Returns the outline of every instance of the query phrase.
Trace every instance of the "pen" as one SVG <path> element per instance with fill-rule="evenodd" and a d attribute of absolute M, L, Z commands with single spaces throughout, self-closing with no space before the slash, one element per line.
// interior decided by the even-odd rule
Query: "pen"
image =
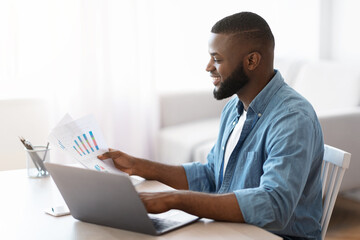
<path fill-rule="evenodd" d="M 45 162 L 47 153 L 48 151 L 49 146 L 49 142 L 48 141 L 46 148 L 42 162 L 41 161 L 42 167 L 42 174 L 48 174 L 47 171 L 47 170 L 44 164 L 42 163 Z"/>
<path fill-rule="evenodd" d="M 48 151 L 49 143 L 48 141 L 46 148 L 42 162 L 43 161 L 44 162 L 46 158 L 47 153 Z"/>
<path fill-rule="evenodd" d="M 27 150 L 33 150 L 33 148 L 31 144 L 22 137 L 19 136 L 19 138 L 20 140 Z M 39 171 L 41 171 L 41 168 L 40 167 L 35 160 L 35 158 L 34 160 L 31 156 L 31 158 L 35 166 L 38 170 Z"/>
<path fill-rule="evenodd" d="M 22 142 L 26 149 L 27 148 L 29 150 L 33 150 L 33 148 L 30 142 L 26 141 L 24 138 L 19 136 L 20 141 Z"/>

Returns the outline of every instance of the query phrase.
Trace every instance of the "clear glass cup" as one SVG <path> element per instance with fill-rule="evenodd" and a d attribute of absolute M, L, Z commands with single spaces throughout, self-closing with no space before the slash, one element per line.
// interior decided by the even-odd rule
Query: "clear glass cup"
<path fill-rule="evenodd" d="M 50 148 L 46 148 L 46 146 L 34 146 L 32 151 L 25 148 L 27 158 L 26 162 L 27 168 L 28 177 L 35 178 L 40 178 L 49 176 L 49 174 L 44 164 L 45 162 L 49 162 L 50 158 Z"/>

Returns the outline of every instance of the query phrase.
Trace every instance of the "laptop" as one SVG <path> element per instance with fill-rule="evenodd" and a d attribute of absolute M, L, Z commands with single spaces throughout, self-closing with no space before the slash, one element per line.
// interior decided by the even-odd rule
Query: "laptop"
<path fill-rule="evenodd" d="M 87 169 L 51 163 L 44 163 L 70 210 L 71 215 L 76 219 L 86 222 L 116 228 L 152 235 L 159 235 L 181 227 L 196 221 L 198 217 L 179 210 L 171 210 L 165 213 L 159 214 L 148 214 L 131 181 L 127 174 L 115 174 Z"/>

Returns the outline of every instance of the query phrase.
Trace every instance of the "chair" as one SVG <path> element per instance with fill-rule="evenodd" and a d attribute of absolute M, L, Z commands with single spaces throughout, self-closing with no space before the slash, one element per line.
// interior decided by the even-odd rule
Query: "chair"
<path fill-rule="evenodd" d="M 326 145 L 324 147 L 324 154 L 321 174 L 322 186 L 323 212 L 321 220 L 322 235 L 322 239 L 324 239 L 337 196 L 339 191 L 342 180 L 346 169 L 348 169 L 350 162 L 351 154 L 342 150 Z"/>

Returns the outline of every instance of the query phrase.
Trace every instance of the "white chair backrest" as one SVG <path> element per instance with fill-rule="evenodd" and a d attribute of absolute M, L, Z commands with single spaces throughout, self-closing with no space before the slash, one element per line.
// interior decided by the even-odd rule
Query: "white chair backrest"
<path fill-rule="evenodd" d="M 324 239 L 337 196 L 339 191 L 340 186 L 346 169 L 348 169 L 350 162 L 351 154 L 342 150 L 326 145 L 323 147 L 325 148 L 323 160 L 321 176 L 322 184 L 323 213 L 321 221 L 322 235 L 322 239 Z"/>

